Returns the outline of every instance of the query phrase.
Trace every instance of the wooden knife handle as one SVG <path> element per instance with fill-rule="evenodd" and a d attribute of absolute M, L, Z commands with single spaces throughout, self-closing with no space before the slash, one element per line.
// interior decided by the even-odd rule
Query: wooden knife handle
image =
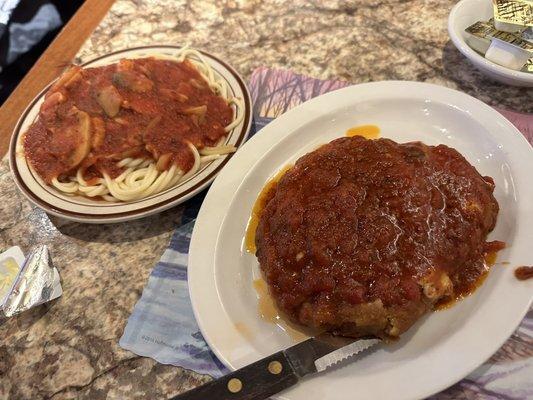
<path fill-rule="evenodd" d="M 284 353 L 280 351 L 223 377 L 207 383 L 192 390 L 172 398 L 172 400 L 262 400 L 287 388 L 297 383 L 298 378 Z"/>

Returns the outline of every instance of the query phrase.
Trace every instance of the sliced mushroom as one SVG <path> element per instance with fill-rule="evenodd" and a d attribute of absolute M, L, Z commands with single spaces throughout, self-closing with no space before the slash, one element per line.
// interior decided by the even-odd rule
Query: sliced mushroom
<path fill-rule="evenodd" d="M 190 98 L 184 94 L 177 92 L 176 93 L 176 99 L 180 102 L 185 102 Z"/>
<path fill-rule="evenodd" d="M 82 78 L 82 70 L 80 69 L 64 84 L 64 87 L 68 88 L 72 87 L 75 83 L 79 82 Z"/>
<path fill-rule="evenodd" d="M 142 153 L 144 149 L 143 146 L 133 146 L 126 150 L 114 153 L 113 154 L 108 156 L 107 158 L 119 161 L 124 159 L 126 158 L 135 157 Z"/>
<path fill-rule="evenodd" d="M 105 87 L 98 91 L 96 95 L 96 99 L 98 103 L 109 117 L 113 117 L 117 115 L 120 109 L 123 99 L 119 92 L 113 85 L 110 85 Z"/>
<path fill-rule="evenodd" d="M 152 78 L 152 71 L 150 71 L 148 67 L 144 65 L 140 64 L 138 64 L 138 68 L 140 69 L 142 73 L 146 75 L 147 77 Z"/>
<path fill-rule="evenodd" d="M 91 120 L 93 130 L 91 139 L 92 149 L 96 149 L 102 145 L 104 141 L 105 137 L 105 124 L 102 118 L 98 117 L 92 117 Z"/>
<path fill-rule="evenodd" d="M 182 110 L 180 112 L 186 115 L 193 115 L 204 116 L 207 111 L 207 106 L 205 105 L 201 105 L 203 106 L 189 107 Z"/>
<path fill-rule="evenodd" d="M 56 110 L 58 105 L 66 101 L 66 97 L 60 92 L 56 92 L 47 96 L 44 101 L 41 107 L 40 112 L 42 116 L 46 119 L 51 117 L 55 117 Z"/>
<path fill-rule="evenodd" d="M 80 164 L 82 160 L 86 157 L 90 150 L 91 144 L 91 118 L 87 113 L 80 110 L 73 106 L 72 112 L 75 117 L 77 123 L 68 127 L 67 128 L 64 133 L 66 140 L 70 140 L 75 143 L 75 147 L 66 160 L 70 168 L 73 168 Z"/>
<path fill-rule="evenodd" d="M 172 154 L 170 153 L 166 153 L 159 157 L 157 161 L 156 167 L 159 172 L 167 170 L 170 166 L 170 163 L 172 158 Z"/>
<path fill-rule="evenodd" d="M 141 72 L 134 70 L 134 63 L 130 60 L 121 60 L 117 65 L 117 70 L 112 76 L 113 83 L 126 89 L 139 93 L 147 92 L 153 88 L 154 82 Z"/>
<path fill-rule="evenodd" d="M 164 97 L 168 98 L 172 100 L 176 100 L 182 103 L 187 101 L 189 99 L 188 96 L 178 92 L 178 91 L 166 88 L 159 88 L 159 93 Z"/>
<path fill-rule="evenodd" d="M 190 115 L 190 117 L 192 121 L 195 126 L 199 126 L 200 122 L 199 120 L 199 116 L 195 114 L 191 114 L 193 115 Z"/>
<path fill-rule="evenodd" d="M 162 118 L 161 115 L 158 115 L 149 122 L 144 130 L 143 136 L 147 134 L 158 125 Z"/>
<path fill-rule="evenodd" d="M 201 105 L 203 106 L 191 107 L 187 108 L 181 111 L 182 114 L 189 115 L 192 121 L 195 126 L 199 126 L 205 122 L 205 117 L 207 110 L 207 106 L 205 105 Z"/>
<path fill-rule="evenodd" d="M 199 80 L 192 78 L 189 81 L 192 86 L 198 89 L 206 89 L 206 85 L 202 82 Z"/>
<path fill-rule="evenodd" d="M 82 67 L 78 66 L 72 66 L 63 73 L 59 78 L 53 85 L 51 88 L 51 91 L 56 91 L 67 84 L 72 79 L 79 79 L 77 76 L 81 77 L 80 72 Z"/>
<path fill-rule="evenodd" d="M 130 59 L 121 59 L 117 64 L 117 71 L 124 71 L 133 70 L 134 66 L 134 61 Z"/>
<path fill-rule="evenodd" d="M 122 118 L 114 118 L 113 121 L 123 126 L 124 126 L 128 125 L 128 121 Z"/>

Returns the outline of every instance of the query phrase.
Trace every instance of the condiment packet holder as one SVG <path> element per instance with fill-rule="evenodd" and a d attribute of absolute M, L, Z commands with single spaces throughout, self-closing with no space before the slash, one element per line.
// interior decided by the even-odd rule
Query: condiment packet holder
<path fill-rule="evenodd" d="M 497 37 L 504 36 L 513 41 L 518 37 L 525 42 L 531 42 L 531 29 L 528 25 L 527 12 L 525 20 L 516 19 L 520 14 L 513 11 L 520 5 L 516 3 L 510 13 L 501 12 L 496 16 L 494 8 L 495 0 L 460 0 L 451 10 L 448 20 L 448 30 L 452 42 L 459 51 L 479 70 L 493 80 L 509 85 L 527 87 L 533 87 L 533 55 L 521 69 L 515 70 L 491 61 L 484 56 L 490 45 L 491 39 L 486 33 L 498 32 Z M 508 21 L 512 18 L 514 23 L 521 26 L 520 32 L 504 32 L 497 29 L 494 25 L 497 18 Z M 471 26 L 476 24 L 483 36 L 477 38 L 468 31 Z M 500 10 L 508 10 L 500 4 Z M 525 43 L 516 41 L 522 45 Z M 530 0 L 529 4 L 533 4 Z"/>

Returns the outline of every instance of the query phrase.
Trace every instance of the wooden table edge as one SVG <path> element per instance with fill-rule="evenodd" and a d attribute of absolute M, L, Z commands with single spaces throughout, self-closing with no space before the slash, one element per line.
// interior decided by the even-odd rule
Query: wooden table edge
<path fill-rule="evenodd" d="M 4 156 L 7 152 L 12 132 L 20 116 L 26 107 L 31 101 L 45 86 L 59 75 L 62 71 L 74 58 L 81 47 L 104 17 L 115 0 L 86 0 L 60 32 L 0 108 L 0 158 Z"/>

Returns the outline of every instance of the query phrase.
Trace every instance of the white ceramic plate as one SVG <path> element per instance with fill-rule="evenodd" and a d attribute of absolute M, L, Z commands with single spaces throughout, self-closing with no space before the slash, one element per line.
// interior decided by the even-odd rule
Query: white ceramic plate
<path fill-rule="evenodd" d="M 533 74 L 525 72 L 513 70 L 496 64 L 485 58 L 470 47 L 465 41 L 465 34 L 464 29 L 476 22 L 482 20 L 486 21 L 493 16 L 493 8 L 491 0 L 462 0 L 454 6 L 449 15 L 448 24 L 448 30 L 451 40 L 459 51 L 466 57 L 482 72 L 493 79 L 509 85 L 520 86 L 533 87 Z"/>
<path fill-rule="evenodd" d="M 471 296 L 448 310 L 432 313 L 420 321 L 395 344 L 381 347 L 366 357 L 345 366 L 308 379 L 278 397 L 289 400 L 377 399 L 414 399 L 426 397 L 455 383 L 482 363 L 502 345 L 523 318 L 531 302 L 533 281 L 518 281 L 513 275 L 514 266 L 532 264 L 531 241 L 533 234 L 533 186 L 530 181 L 533 168 L 533 150 L 518 130 L 499 113 L 483 103 L 463 93 L 435 85 L 410 82 L 379 82 L 353 86 L 318 97 L 286 113 L 264 128 L 233 157 L 216 179 L 203 203 L 193 232 L 188 269 L 190 292 L 195 315 L 204 336 L 215 353 L 230 369 L 236 369 L 293 344 L 293 338 L 279 325 L 262 320 L 258 312 L 258 297 L 251 283 L 259 276 L 257 259 L 245 251 L 243 241 L 252 206 L 264 183 L 284 166 L 320 145 L 340 136 L 350 127 L 374 123 L 381 128 L 382 136 L 401 142 L 419 140 L 431 145 L 442 143 L 456 148 L 484 175 L 491 175 L 496 181 L 495 195 L 501 207 L 497 225 L 489 238 L 504 240 L 509 246 L 498 255 L 500 261 L 510 261 L 510 266 L 496 265 L 483 285 Z"/>
<path fill-rule="evenodd" d="M 10 165 L 16 185 L 30 201 L 50 214 L 74 221 L 90 223 L 106 223 L 132 220 L 163 211 L 188 199 L 209 185 L 217 174 L 234 154 L 220 158 L 203 166 L 200 171 L 187 180 L 167 190 L 144 199 L 130 202 L 109 203 L 80 196 L 68 196 L 48 185 L 30 168 L 23 154 L 22 137 L 37 116 L 45 94 L 52 83 L 35 98 L 24 112 L 16 126 L 10 143 Z M 206 60 L 220 77 L 226 80 L 234 96 L 243 99 L 244 108 L 237 111 L 245 115 L 242 121 L 228 135 L 226 143 L 240 147 L 248 136 L 251 124 L 251 97 L 243 80 L 235 70 L 225 62 L 210 54 L 202 52 Z M 119 51 L 103 56 L 84 64 L 85 67 L 96 67 L 116 62 L 123 58 L 137 58 L 161 55 L 174 56 L 181 48 L 174 46 L 146 46 Z"/>

